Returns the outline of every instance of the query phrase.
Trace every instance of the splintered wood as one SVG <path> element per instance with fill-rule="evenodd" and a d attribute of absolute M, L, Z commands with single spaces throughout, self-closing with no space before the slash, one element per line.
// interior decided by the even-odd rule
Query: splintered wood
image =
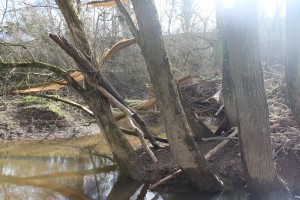
<path fill-rule="evenodd" d="M 89 5 L 95 7 L 109 7 L 116 6 L 116 4 L 114 0 L 106 0 L 102 1 L 94 1 L 87 3 L 81 5 Z M 123 3 L 129 2 L 129 0 L 122 0 Z"/>

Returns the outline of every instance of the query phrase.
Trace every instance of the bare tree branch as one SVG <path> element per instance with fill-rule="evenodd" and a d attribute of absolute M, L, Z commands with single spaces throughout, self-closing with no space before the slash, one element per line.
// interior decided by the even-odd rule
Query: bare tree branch
<path fill-rule="evenodd" d="M 73 77 L 71 77 L 67 71 L 59 67 L 52 65 L 40 62 L 25 63 L 17 62 L 0 62 L 0 68 L 17 68 L 15 67 L 24 68 L 33 68 L 46 69 L 55 73 L 59 76 L 63 77 L 74 89 L 80 93 L 83 93 L 84 95 L 85 90 L 83 89 L 81 85 L 79 85 Z"/>
<path fill-rule="evenodd" d="M 131 17 L 121 1 L 122 0 L 115 0 L 116 3 L 120 11 L 124 16 L 127 23 L 134 37 L 135 38 L 139 38 L 139 31 L 138 29 L 135 25 Z"/>

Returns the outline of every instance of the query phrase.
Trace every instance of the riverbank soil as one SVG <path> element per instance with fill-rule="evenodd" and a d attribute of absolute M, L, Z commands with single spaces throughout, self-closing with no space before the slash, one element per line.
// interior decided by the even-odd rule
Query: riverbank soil
<path fill-rule="evenodd" d="M 105 142 L 101 136 L 99 127 L 93 123 L 88 123 L 94 120 L 81 111 L 65 105 L 61 103 L 54 103 L 47 100 L 36 99 L 31 97 L 15 96 L 5 96 L 4 100 L 5 104 L 0 105 L 0 139 L 3 147 L 12 143 L 28 141 L 33 142 L 52 142 L 61 144 L 70 140 L 85 141 L 85 138 L 93 138 L 87 142 L 83 142 L 79 145 L 91 146 L 93 150 L 109 153 L 108 147 L 103 149 Z M 299 131 L 285 97 L 285 86 L 274 81 L 272 85 L 266 85 L 270 115 L 270 124 L 272 132 L 271 140 L 272 139 L 274 151 L 273 156 L 279 176 L 286 182 L 291 192 L 295 195 L 300 195 L 300 150 Z M 189 111 L 197 120 L 201 120 L 214 132 L 218 132 L 218 135 L 224 135 L 230 128 L 226 123 L 226 114 L 222 105 L 220 80 L 201 81 L 197 81 L 187 78 L 180 83 L 180 87 L 185 100 L 190 106 Z M 179 167 L 172 156 L 168 147 L 161 149 L 152 149 L 160 162 L 154 164 L 149 156 L 139 145 L 139 141 L 134 137 L 130 136 L 130 142 L 136 147 L 140 156 L 135 166 L 135 170 L 134 178 L 139 181 L 143 181 L 153 183 L 177 171 Z M 247 188 L 246 184 L 244 180 L 240 157 L 238 140 L 231 140 L 227 145 L 210 158 L 208 163 L 213 170 L 218 173 L 228 188 Z M 151 114 L 142 116 L 158 136 L 164 138 L 162 120 L 156 108 L 152 108 Z M 201 151 L 205 154 L 222 141 L 205 141 L 197 140 L 198 144 Z M 188 178 L 182 173 L 165 183 L 189 183 Z M 125 122 L 121 122 L 122 126 L 126 126 Z"/>

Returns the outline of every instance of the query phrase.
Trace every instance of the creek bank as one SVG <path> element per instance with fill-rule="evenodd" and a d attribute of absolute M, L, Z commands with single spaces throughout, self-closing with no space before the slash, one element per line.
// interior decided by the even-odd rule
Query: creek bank
<path fill-rule="evenodd" d="M 77 139 L 83 141 L 89 137 L 95 137 L 92 143 L 85 143 L 84 146 L 92 146 L 94 151 L 98 152 L 97 146 L 104 146 L 105 142 L 98 140 L 99 132 L 99 127 L 95 124 L 86 127 L 84 122 L 92 120 L 76 109 L 57 104 L 61 111 L 42 106 L 38 103 L 9 103 L 6 110 L 0 111 L 0 118 L 3 119 L 0 123 L 0 139 L 3 141 L 41 141 L 59 143 L 64 140 Z M 297 127 L 293 126 L 293 119 L 283 95 L 284 91 L 281 87 L 273 88 L 268 94 L 268 100 L 270 112 L 270 122 L 272 133 L 272 139 L 274 151 L 274 159 L 278 171 L 278 175 L 286 182 L 291 192 L 295 195 L 300 195 L 300 159 L 298 159 L 300 154 L 298 138 L 298 131 Z M 188 79 L 181 82 L 181 89 L 186 101 L 191 105 L 189 112 L 198 120 L 201 119 L 210 128 L 215 130 L 224 121 L 225 113 L 223 109 L 220 109 L 222 105 L 221 101 L 216 101 L 215 94 L 218 93 L 220 86 L 220 80 L 217 80 L 208 82 L 202 81 L 195 83 Z M 217 154 L 210 158 L 208 163 L 213 170 L 218 173 L 224 182 L 227 188 L 233 189 L 243 189 L 246 185 L 243 175 L 239 150 L 239 145 L 237 141 L 230 141 L 225 147 L 219 150 Z M 149 156 L 142 149 L 138 148 L 139 157 L 135 165 L 133 177 L 139 181 L 153 183 L 177 171 L 179 167 L 172 156 L 168 147 L 161 149 L 152 149 L 159 160 L 158 164 L 154 164 Z M 199 149 L 205 154 L 217 145 L 221 141 L 207 142 L 198 141 Z M 156 126 L 157 132 L 164 131 L 159 124 L 163 123 L 157 114 L 149 116 L 151 125 Z M 188 184 L 189 179 L 182 173 L 166 183 Z M 130 137 L 131 144 L 136 147 L 140 142 L 134 137 Z M 289 115 L 289 121 L 282 121 Z M 220 111 L 217 117 L 214 116 L 217 111 Z M 104 153 L 109 153 L 108 146 Z M 57 114 L 63 112 L 63 116 Z"/>

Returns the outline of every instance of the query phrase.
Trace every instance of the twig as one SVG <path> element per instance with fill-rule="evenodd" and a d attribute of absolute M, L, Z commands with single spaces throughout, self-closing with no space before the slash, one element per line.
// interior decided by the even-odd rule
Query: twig
<path fill-rule="evenodd" d="M 19 44 L 15 44 L 3 42 L 1 42 L 0 45 L 3 46 L 17 46 L 22 48 L 26 50 L 30 56 L 32 60 L 31 62 L 35 62 L 35 60 L 33 56 L 26 46 Z"/>
<path fill-rule="evenodd" d="M 216 137 L 206 138 L 202 138 L 202 142 L 203 141 L 207 142 L 205 141 L 211 141 L 226 140 L 238 140 L 238 137 L 231 137 L 227 136 L 229 137 Z"/>
<path fill-rule="evenodd" d="M 226 145 L 230 140 L 229 138 L 235 137 L 238 133 L 238 129 L 236 127 L 235 130 L 226 138 L 227 139 L 223 141 L 211 150 L 204 156 L 206 159 L 210 159 L 211 157 L 217 153 L 217 151 L 218 151 Z"/>
<path fill-rule="evenodd" d="M 273 159 L 275 159 L 279 152 L 281 152 L 283 149 L 297 140 L 299 140 L 299 136 L 300 137 L 298 134 L 297 136 L 285 142 L 275 153 L 272 158 Z"/>
<path fill-rule="evenodd" d="M 158 161 L 158 160 L 155 156 L 153 152 L 151 150 L 146 143 L 144 138 L 144 134 L 142 132 L 139 128 L 135 126 L 130 116 L 127 116 L 127 120 L 129 123 L 130 128 L 132 128 L 136 134 L 137 134 L 144 149 L 150 156 L 154 163 L 157 163 Z"/>
<path fill-rule="evenodd" d="M 181 173 L 183 171 L 180 169 L 176 171 L 172 174 L 168 176 L 153 184 L 149 186 L 149 189 L 152 189 L 171 179 L 174 177 L 175 177 Z"/>
<path fill-rule="evenodd" d="M 224 106 L 223 104 L 215 114 L 215 116 L 218 116 L 221 111 L 224 107 Z"/>
<path fill-rule="evenodd" d="M 91 116 L 94 117 L 94 116 L 93 112 L 86 107 L 82 105 L 68 99 L 64 99 L 57 97 L 47 95 L 33 94 L 33 96 L 35 96 L 43 98 L 50 99 L 55 101 L 59 101 L 65 103 L 82 110 L 84 111 Z"/>
<path fill-rule="evenodd" d="M 134 131 L 126 129 L 122 127 L 120 127 L 121 131 L 126 134 L 129 135 L 137 137 L 139 136 Z M 168 140 L 163 138 L 158 137 L 154 137 L 154 139 L 160 142 L 164 143 L 168 143 Z M 149 139 L 147 135 L 145 135 L 145 139 Z"/>
<path fill-rule="evenodd" d="M 209 159 L 214 155 L 231 140 L 227 138 L 228 139 L 223 141 L 211 150 L 204 156 L 207 161 Z M 150 185 L 149 189 L 152 189 L 173 178 L 180 174 L 183 171 L 180 169 L 178 170 L 172 174 L 166 177 L 151 185 Z M 235 130 L 228 136 L 229 138 L 232 137 L 236 136 L 238 134 L 238 130 L 236 127 Z"/>

